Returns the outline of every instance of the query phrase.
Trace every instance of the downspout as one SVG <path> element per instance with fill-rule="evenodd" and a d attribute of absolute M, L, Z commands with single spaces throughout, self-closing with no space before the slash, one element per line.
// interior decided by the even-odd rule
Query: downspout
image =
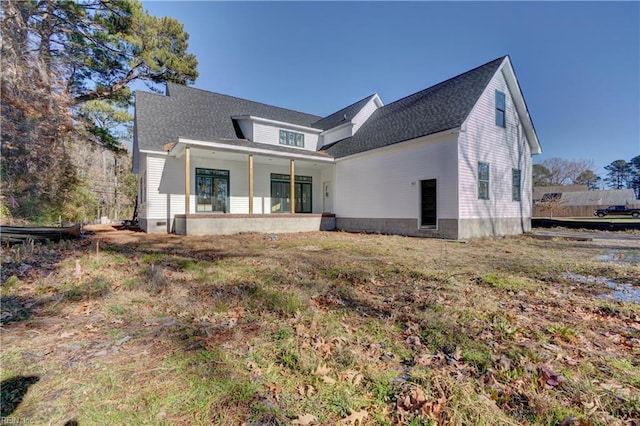
<path fill-rule="evenodd" d="M 292 158 L 290 161 L 290 201 L 291 199 L 290 206 L 290 213 L 294 214 L 295 212 L 295 162 Z"/>
<path fill-rule="evenodd" d="M 248 202 L 249 210 L 249 214 L 253 214 L 254 210 L 254 176 L 253 155 L 250 154 L 248 157 L 248 161 L 249 187 L 249 204 Z"/>
<path fill-rule="evenodd" d="M 186 145 L 185 150 L 185 213 L 187 216 L 190 212 L 190 147 Z"/>

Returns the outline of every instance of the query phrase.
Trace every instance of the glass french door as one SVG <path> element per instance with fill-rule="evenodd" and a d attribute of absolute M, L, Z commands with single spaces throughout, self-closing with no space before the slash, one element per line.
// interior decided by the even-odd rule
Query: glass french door
<path fill-rule="evenodd" d="M 281 174 L 271 174 L 271 213 L 289 213 L 291 207 L 290 184 L 290 176 Z M 312 213 L 312 178 L 307 176 L 295 176 L 295 213 Z"/>
<path fill-rule="evenodd" d="M 290 183 L 282 181 L 275 181 L 271 180 L 271 213 L 286 213 L 290 212 Z"/>
<path fill-rule="evenodd" d="M 229 209 L 228 203 L 230 186 L 229 185 L 229 171 L 225 170 L 206 169 L 196 168 L 196 212 L 224 213 L 228 213 Z"/>
<path fill-rule="evenodd" d="M 312 187 L 311 183 L 295 183 L 295 194 L 296 196 L 295 203 L 296 201 L 295 208 L 296 213 L 312 213 L 311 195 L 312 197 Z"/>

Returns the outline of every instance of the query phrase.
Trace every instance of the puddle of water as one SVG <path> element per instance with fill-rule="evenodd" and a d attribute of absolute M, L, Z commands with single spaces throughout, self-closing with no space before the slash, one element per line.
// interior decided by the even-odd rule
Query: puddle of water
<path fill-rule="evenodd" d="M 602 261 L 620 263 L 640 263 L 640 252 L 618 251 L 614 251 L 609 254 L 596 256 L 595 255 L 594 260 L 598 260 Z"/>
<path fill-rule="evenodd" d="M 635 287 L 631 284 L 617 283 L 606 278 L 601 277 L 585 276 L 568 272 L 564 272 L 562 276 L 566 279 L 585 284 L 604 284 L 608 287 L 613 290 L 611 293 L 598 295 L 599 298 L 607 299 L 611 299 L 628 302 L 640 303 L 640 287 Z"/>

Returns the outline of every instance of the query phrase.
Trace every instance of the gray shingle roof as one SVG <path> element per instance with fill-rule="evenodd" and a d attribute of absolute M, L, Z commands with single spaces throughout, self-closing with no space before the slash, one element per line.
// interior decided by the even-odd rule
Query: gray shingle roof
<path fill-rule="evenodd" d="M 343 123 L 345 115 L 348 121 L 352 120 L 357 113 L 376 95 L 373 94 L 363 99 L 352 104 L 334 113 L 315 122 L 311 126 L 318 129 L 325 130 L 333 128 Z"/>
<path fill-rule="evenodd" d="M 495 60 L 438 84 L 377 109 L 358 131 L 355 135 L 337 142 L 324 149 L 335 158 L 343 157 L 459 127 L 465 120 L 490 80 L 506 57 L 506 56 Z"/>
<path fill-rule="evenodd" d="M 139 149 L 161 151 L 165 143 L 177 141 L 178 137 L 202 140 L 229 139 L 242 138 L 235 127 L 231 116 L 248 115 L 310 127 L 312 123 L 317 121 L 322 117 L 260 103 L 167 82 L 167 96 L 140 91 L 136 91 L 136 115 L 137 141 Z"/>
<path fill-rule="evenodd" d="M 346 113 L 348 119 L 352 119 L 374 95 L 369 96 L 324 118 L 287 109 L 167 82 L 167 96 L 144 92 L 136 91 L 136 117 L 137 143 L 139 149 L 161 151 L 165 143 L 177 141 L 179 137 L 208 141 L 224 139 L 228 141 L 242 139 L 239 127 L 235 125 L 232 116 L 249 115 L 325 130 L 340 125 Z M 338 158 L 355 154 L 459 127 L 466 119 L 490 80 L 507 56 L 494 60 L 462 74 L 377 109 L 355 135 L 332 144 L 323 149 L 328 155 Z"/>

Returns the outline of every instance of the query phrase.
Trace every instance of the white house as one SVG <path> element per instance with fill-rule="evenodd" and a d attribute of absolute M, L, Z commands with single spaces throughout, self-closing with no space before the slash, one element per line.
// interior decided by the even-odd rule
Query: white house
<path fill-rule="evenodd" d="M 238 98 L 168 83 L 165 95 L 137 91 L 134 140 L 134 171 L 139 177 L 139 216 L 141 228 L 147 232 L 171 232 L 194 235 L 246 232 L 288 232 L 324 229 L 333 229 L 455 239 L 514 234 L 530 230 L 532 203 L 532 156 L 542 151 L 509 56 L 505 56 L 385 106 L 375 93 L 324 118 Z"/>

